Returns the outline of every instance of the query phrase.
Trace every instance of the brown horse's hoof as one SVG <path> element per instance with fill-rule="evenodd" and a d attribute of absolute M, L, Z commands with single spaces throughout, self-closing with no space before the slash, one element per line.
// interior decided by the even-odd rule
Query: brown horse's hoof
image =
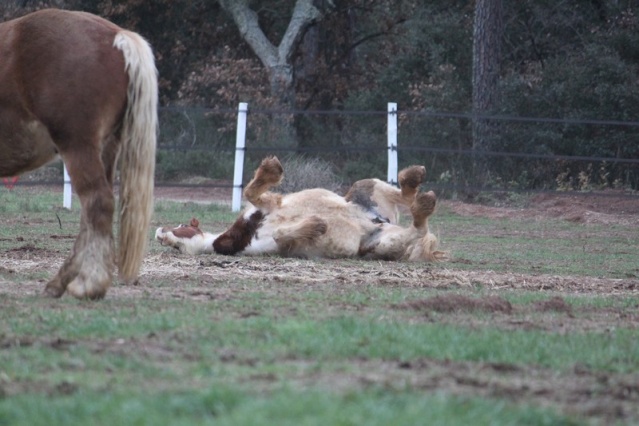
<path fill-rule="evenodd" d="M 45 288 L 42 293 L 43 298 L 44 297 L 51 298 L 59 298 L 65 293 L 65 289 L 61 286 L 53 281 L 50 281 L 45 287 Z"/>
<path fill-rule="evenodd" d="M 404 169 L 398 174 L 398 179 L 400 188 L 405 189 L 403 188 L 415 190 L 422 184 L 426 174 L 426 170 L 424 166 L 419 166 L 415 165 Z"/>
<path fill-rule="evenodd" d="M 71 295 L 78 299 L 85 300 L 98 300 L 104 298 L 105 295 L 109 286 L 108 284 L 97 284 L 91 283 L 79 276 L 78 276 L 68 285 L 67 290 Z"/>
<path fill-rule="evenodd" d="M 415 200 L 411 206 L 410 210 L 413 217 L 413 226 L 419 229 L 426 225 L 428 217 L 433 214 L 436 206 L 436 195 L 432 190 L 427 192 L 417 194 Z"/>

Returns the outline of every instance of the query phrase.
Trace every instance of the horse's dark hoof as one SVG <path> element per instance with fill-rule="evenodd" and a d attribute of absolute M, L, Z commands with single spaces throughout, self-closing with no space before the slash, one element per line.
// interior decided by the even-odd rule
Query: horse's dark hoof
<path fill-rule="evenodd" d="M 42 293 L 42 296 L 48 298 L 59 298 L 65 293 L 65 289 L 63 289 L 50 283 L 45 287 L 45 288 Z"/>

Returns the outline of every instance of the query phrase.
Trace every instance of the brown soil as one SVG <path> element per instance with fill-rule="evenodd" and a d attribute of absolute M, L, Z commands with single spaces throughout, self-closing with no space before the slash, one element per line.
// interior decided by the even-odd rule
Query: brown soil
<path fill-rule="evenodd" d="M 232 182 L 207 179 L 203 181 L 199 180 L 196 182 L 187 181 L 183 182 L 183 186 L 156 186 L 154 193 L 155 199 L 163 199 L 182 202 L 207 203 L 213 203 L 231 206 L 232 198 Z"/>
<path fill-rule="evenodd" d="M 608 191 L 596 194 L 568 193 L 549 193 L 539 194 L 532 197 L 527 208 L 496 207 L 458 202 L 443 202 L 443 204 L 449 206 L 453 212 L 462 215 L 484 217 L 495 219 L 506 218 L 555 218 L 582 223 L 639 225 L 639 196 Z"/>

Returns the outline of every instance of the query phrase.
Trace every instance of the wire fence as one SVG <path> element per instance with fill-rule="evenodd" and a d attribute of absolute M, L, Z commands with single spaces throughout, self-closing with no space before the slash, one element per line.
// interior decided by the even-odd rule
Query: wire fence
<path fill-rule="evenodd" d="M 600 189 L 617 189 L 633 197 L 639 186 L 639 122 L 633 121 L 495 116 L 426 111 L 399 111 L 398 148 L 400 167 L 416 163 L 426 165 L 428 170 L 427 185 L 443 189 L 449 194 L 488 191 L 541 192 L 563 191 L 590 192 Z M 263 156 L 270 154 L 319 157 L 332 165 L 347 185 L 360 178 L 385 176 L 386 146 L 386 111 L 307 111 L 249 108 L 246 169 L 250 172 Z M 191 133 L 186 137 L 182 126 L 181 138 L 166 133 L 161 143 L 161 150 L 169 152 L 173 163 L 179 162 L 178 156 L 188 164 L 189 170 L 217 179 L 232 175 L 225 163 L 231 162 L 234 149 L 234 124 L 237 111 L 233 109 L 191 109 L 168 107 L 162 113 L 175 119 L 184 114 L 190 114 Z M 498 124 L 490 149 L 479 152 L 473 148 L 472 120 L 485 120 Z M 272 123 L 280 123 L 278 116 L 291 116 L 299 138 L 294 144 L 279 140 Z M 488 162 L 488 173 L 480 177 L 475 173 L 474 164 L 480 157 Z M 169 167 L 168 174 L 160 177 L 160 182 L 175 180 L 174 168 Z"/>
<path fill-rule="evenodd" d="M 398 152 L 400 168 L 413 164 L 425 164 L 428 174 L 425 186 L 440 190 L 443 196 L 485 192 L 553 192 L 606 195 L 605 190 L 614 189 L 614 195 L 639 198 L 639 121 L 592 119 L 525 117 L 430 111 L 404 111 L 400 109 L 398 113 Z M 264 156 L 273 154 L 283 157 L 313 157 L 329 163 L 346 187 L 358 179 L 373 177 L 384 178 L 386 174 L 387 145 L 386 140 L 386 110 L 364 111 L 325 110 L 320 111 L 249 108 L 245 160 L 246 181 Z M 235 151 L 236 109 L 167 106 L 160 108 L 160 133 L 158 145 L 156 187 L 190 188 L 230 190 L 233 186 L 233 159 Z M 494 124 L 489 149 L 481 151 L 473 149 L 472 124 L 477 119 Z M 59 165 L 59 175 L 21 179 L 15 182 L 15 186 L 48 185 L 62 185 L 62 169 Z M 476 165 L 479 159 L 487 164 L 487 172 L 478 175 Z M 284 121 L 294 130 L 283 135 L 281 127 Z"/>

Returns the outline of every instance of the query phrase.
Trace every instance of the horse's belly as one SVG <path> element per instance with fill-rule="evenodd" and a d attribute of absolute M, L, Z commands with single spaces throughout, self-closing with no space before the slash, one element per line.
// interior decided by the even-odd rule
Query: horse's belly
<path fill-rule="evenodd" d="M 252 239 L 250 243 L 241 253 L 243 255 L 252 255 L 275 254 L 278 252 L 278 248 L 273 236 L 274 227 L 267 221 L 259 228 L 257 234 Z"/>
<path fill-rule="evenodd" d="M 314 189 L 287 195 L 283 200 L 281 208 L 270 215 L 267 220 L 270 226 L 274 228 L 290 225 L 291 223 L 303 221 L 307 217 L 316 216 L 325 221 L 327 228 L 326 233 L 311 244 L 303 246 L 302 252 L 296 254 L 307 257 L 345 258 L 358 256 L 363 236 L 375 231 L 375 226 L 358 205 L 346 202 L 343 198 L 332 192 L 320 189 Z"/>
<path fill-rule="evenodd" d="M 26 121 L 18 121 L 10 122 L 0 119 L 0 176 L 14 176 L 40 167 L 57 158 L 58 151 L 46 127 L 40 122 L 36 120 Z"/>
<path fill-rule="evenodd" d="M 327 219 L 327 232 L 318 241 L 316 247 L 323 257 L 336 258 L 342 258 L 357 257 L 359 252 L 362 238 L 365 230 L 359 222 L 350 218 L 331 217 Z"/>

